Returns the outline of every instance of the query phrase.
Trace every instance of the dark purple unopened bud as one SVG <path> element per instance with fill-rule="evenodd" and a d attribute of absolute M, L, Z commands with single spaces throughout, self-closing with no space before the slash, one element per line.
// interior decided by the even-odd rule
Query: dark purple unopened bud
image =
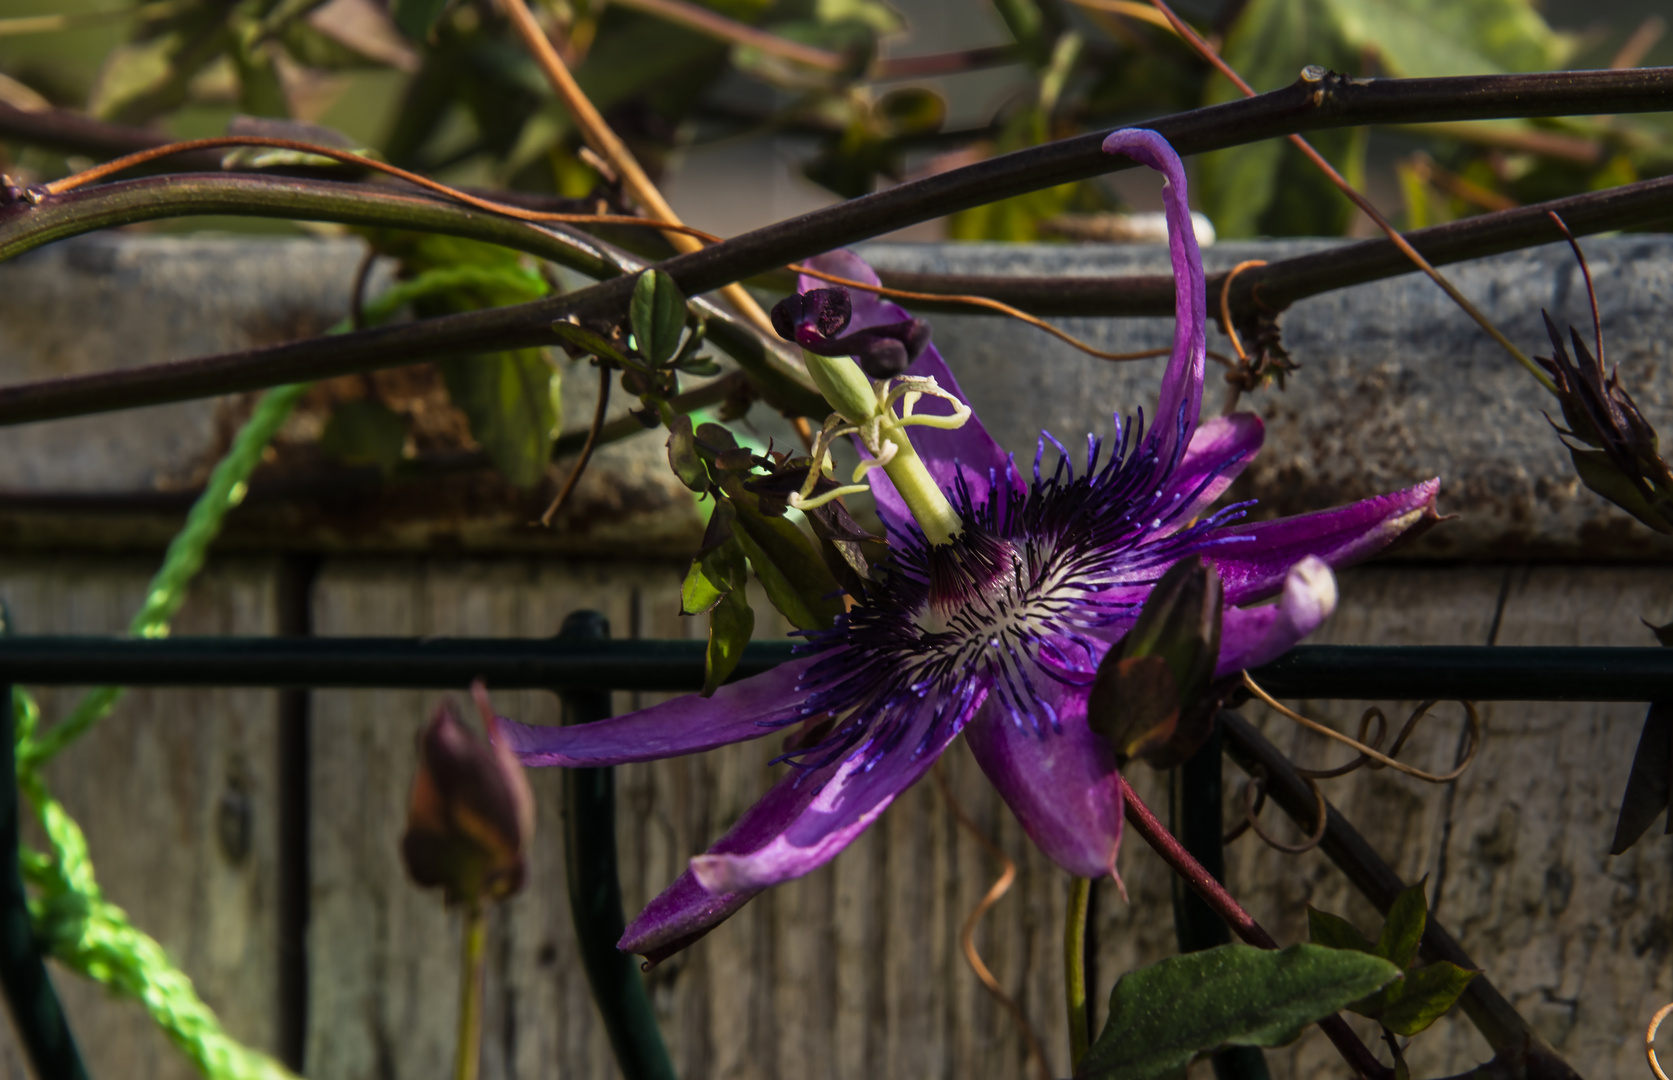
<path fill-rule="evenodd" d="M 450 701 L 444 701 L 421 736 L 419 765 L 412 790 L 401 854 L 411 876 L 420 887 L 443 887 L 449 905 L 505 897 L 520 888 L 524 877 L 524 857 L 533 829 L 533 798 L 519 763 L 503 743 L 485 743 L 469 732 Z M 497 721 L 479 682 L 472 688 L 491 738 Z"/>
<path fill-rule="evenodd" d="M 772 308 L 771 318 L 775 329 L 784 339 L 806 346 L 829 339 L 846 328 L 852 318 L 852 302 L 846 288 L 812 289 L 805 293 L 787 297 Z"/>
<path fill-rule="evenodd" d="M 875 379 L 889 378 L 903 374 L 907 368 L 928 346 L 931 335 L 929 323 L 915 318 L 904 322 L 869 328 L 841 340 L 841 344 L 853 344 L 858 346 L 852 354 L 868 377 Z"/>

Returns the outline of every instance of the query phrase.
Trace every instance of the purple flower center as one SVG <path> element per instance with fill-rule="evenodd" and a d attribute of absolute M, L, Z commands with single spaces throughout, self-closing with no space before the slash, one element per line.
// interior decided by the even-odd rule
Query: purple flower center
<path fill-rule="evenodd" d="M 962 477 L 950 494 L 965 528 L 951 543 L 931 545 L 912 523 L 888 522 L 894 553 L 865 597 L 829 631 L 811 635 L 807 649 L 827 655 L 803 677 L 803 719 L 828 713 L 836 721 L 820 743 L 792 751 L 785 759 L 818 768 L 862 749 L 873 762 L 917 731 L 916 753 L 937 742 L 975 696 L 984 692 L 1022 728 L 1042 736 L 1061 730 L 1054 704 L 1056 686 L 1085 686 L 1106 649 L 1132 623 L 1148 587 L 1177 559 L 1236 540 L 1213 532 L 1243 515 L 1245 502 L 1191 523 L 1178 519 L 1230 461 L 1204 478 L 1197 491 L 1167 493 L 1166 480 L 1177 467 L 1182 448 L 1166 461 L 1158 459 L 1154 441 L 1142 438 L 1142 416 L 1137 424 L 1117 422 L 1114 454 L 1101 463 L 1103 441 L 1089 437 L 1085 468 L 1078 474 L 1061 444 L 1055 470 L 1041 473 L 1046 437 L 1037 452 L 1032 483 L 1017 490 L 994 479 L 994 496 L 977 505 Z M 932 709 L 931 724 L 913 724 Z"/>

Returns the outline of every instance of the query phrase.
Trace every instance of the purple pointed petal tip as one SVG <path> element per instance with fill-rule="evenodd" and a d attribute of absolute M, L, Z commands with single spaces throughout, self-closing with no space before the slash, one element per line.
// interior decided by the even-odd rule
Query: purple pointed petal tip
<path fill-rule="evenodd" d="M 1288 570 L 1278 603 L 1251 609 L 1232 609 L 1226 612 L 1222 632 L 1221 653 L 1215 676 L 1219 678 L 1272 661 L 1309 635 L 1334 613 L 1338 600 L 1338 590 L 1334 575 L 1328 564 L 1316 556 L 1307 556 Z"/>
<path fill-rule="evenodd" d="M 785 663 L 764 674 L 723 686 L 710 698 L 688 695 L 630 714 L 586 724 L 560 727 L 527 724 L 501 719 L 496 737 L 526 766 L 593 767 L 654 760 L 702 751 L 771 734 L 802 717 L 802 694 L 798 688 L 803 673 L 816 662 L 810 657 Z"/>
<path fill-rule="evenodd" d="M 1058 865 L 1078 877 L 1094 879 L 1115 874 L 1123 826 L 1123 788 L 1113 752 L 1108 741 L 1091 732 L 1086 722 L 1086 688 L 1055 685 L 1047 693 L 1058 716 L 1060 730 L 1041 733 L 1022 727 L 996 702 L 982 711 L 966 730 L 966 741 L 981 768 L 1006 802 L 1030 839 Z"/>
<path fill-rule="evenodd" d="M 1412 487 L 1323 512 L 1229 527 L 1216 535 L 1235 540 L 1218 545 L 1212 553 L 1224 583 L 1227 604 L 1241 604 L 1272 595 L 1283 585 L 1288 569 L 1311 554 L 1337 569 L 1368 559 L 1398 542 L 1410 541 L 1441 520 L 1435 508 L 1440 480 L 1432 479 Z"/>

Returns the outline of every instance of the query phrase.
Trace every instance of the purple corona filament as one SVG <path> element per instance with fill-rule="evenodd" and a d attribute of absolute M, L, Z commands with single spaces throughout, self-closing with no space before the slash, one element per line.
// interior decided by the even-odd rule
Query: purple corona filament
<path fill-rule="evenodd" d="M 1216 563 L 1226 601 L 1218 674 L 1230 674 L 1275 658 L 1317 627 L 1335 608 L 1333 568 L 1362 560 L 1433 522 L 1437 481 L 1322 513 L 1268 522 L 1243 522 L 1247 503 L 1211 508 L 1260 448 L 1260 419 L 1247 412 L 1199 423 L 1204 373 L 1206 309 L 1203 272 L 1186 202 L 1183 169 L 1168 143 L 1149 130 L 1111 134 L 1104 147 L 1163 172 L 1177 300 L 1175 339 L 1154 421 L 1116 419 L 1110 440 L 1090 436 L 1081 466 L 1055 438 L 1042 435 L 1027 479 L 973 415 L 960 427 L 914 427 L 910 439 L 928 473 L 956 512 L 960 528 L 944 541 L 931 543 L 882 469 L 867 474 L 892 547 L 878 580 L 831 629 L 812 635 L 794 660 L 766 674 L 606 721 L 566 728 L 503 723 L 502 736 L 526 765 L 603 766 L 696 752 L 791 729 L 785 776 L 633 921 L 619 945 L 656 961 L 687 946 L 768 886 L 809 873 L 845 848 L 960 735 L 1032 839 L 1066 871 L 1085 878 L 1114 873 L 1122 826 L 1121 784 L 1113 749 L 1086 724 L 1087 690 L 1100 661 L 1131 625 L 1153 584 L 1179 559 L 1199 554 Z M 967 401 L 920 320 L 873 294 L 833 289 L 804 276 L 797 295 L 773 312 L 780 334 L 824 355 L 903 350 L 906 376 L 930 378 L 961 405 Z M 815 269 L 851 280 L 878 281 L 869 265 L 845 250 L 813 259 Z M 952 402 L 925 397 L 916 412 L 952 416 Z"/>

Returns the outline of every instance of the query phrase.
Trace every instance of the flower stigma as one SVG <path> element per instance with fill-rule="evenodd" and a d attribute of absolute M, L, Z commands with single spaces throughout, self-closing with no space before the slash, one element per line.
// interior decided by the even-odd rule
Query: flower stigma
<path fill-rule="evenodd" d="M 932 545 L 947 545 L 963 530 L 960 516 L 934 479 L 913 446 L 906 429 L 912 425 L 951 430 L 964 426 L 972 414 L 968 404 L 941 388 L 933 377 L 902 376 L 871 379 L 852 358 L 822 356 L 809 352 L 804 355 L 811 376 L 836 410 L 826 419 L 811 451 L 815 463 L 802 489 L 790 496 L 789 505 L 799 510 L 813 509 L 844 495 L 870 492 L 869 484 L 860 482 L 872 469 L 882 468 Z M 857 438 L 867 455 L 855 468 L 850 484 L 814 495 L 821 474 L 831 470 L 830 446 L 845 435 Z M 951 416 L 916 414 L 917 403 L 926 396 L 945 400 L 954 410 Z"/>

